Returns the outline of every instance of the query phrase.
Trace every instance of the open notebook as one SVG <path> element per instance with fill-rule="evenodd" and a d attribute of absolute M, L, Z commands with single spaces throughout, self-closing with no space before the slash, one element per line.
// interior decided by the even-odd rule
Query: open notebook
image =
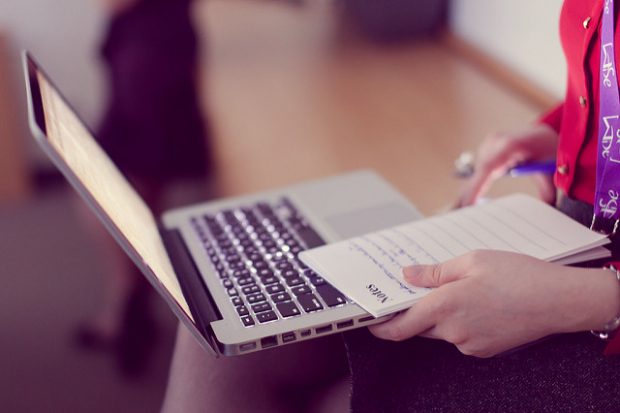
<path fill-rule="evenodd" d="M 473 250 L 482 249 L 502 250 L 526 254 L 543 260 L 564 264 L 570 264 L 607 257 L 611 253 L 602 246 L 610 242 L 605 235 L 591 231 L 543 202 L 527 195 L 517 194 L 495 200 L 488 203 L 466 208 L 372 233 L 308 251 L 301 255 L 302 260 L 334 286 L 375 317 L 383 316 L 406 308 L 431 290 L 413 287 L 402 279 L 402 267 L 414 264 L 432 264 L 445 261 Z"/>

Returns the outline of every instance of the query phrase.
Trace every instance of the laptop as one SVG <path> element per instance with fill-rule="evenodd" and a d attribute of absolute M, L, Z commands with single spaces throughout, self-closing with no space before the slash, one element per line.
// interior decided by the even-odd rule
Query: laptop
<path fill-rule="evenodd" d="M 380 322 L 335 289 L 297 258 L 301 251 L 353 236 L 411 221 L 421 216 L 413 205 L 373 171 L 358 171 L 250 195 L 196 204 L 168 211 L 158 220 L 145 203 L 97 143 L 92 134 L 54 84 L 30 55 L 25 51 L 23 55 L 31 130 L 37 142 L 174 312 L 204 349 L 216 356 L 240 355 L 336 333 Z"/>

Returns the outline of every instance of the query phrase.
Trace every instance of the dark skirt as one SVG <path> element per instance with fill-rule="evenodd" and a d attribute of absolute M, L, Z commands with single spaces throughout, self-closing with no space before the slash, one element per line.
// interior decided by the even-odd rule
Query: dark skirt
<path fill-rule="evenodd" d="M 603 356 L 606 343 L 587 332 L 552 336 L 510 353 L 488 359 L 482 359 L 463 355 L 451 344 L 437 340 L 418 338 L 396 343 L 377 339 L 365 329 L 360 329 L 345 334 L 353 382 L 352 403 L 353 412 L 607 412 L 620 412 L 620 356 Z M 558 205 L 559 209 L 586 225 L 592 217 L 592 207 L 563 197 Z"/>
<path fill-rule="evenodd" d="M 207 128 L 199 104 L 196 76 L 198 63 L 198 43 L 191 20 L 191 0 L 142 0 L 129 9 L 113 17 L 110 21 L 102 49 L 102 55 L 107 67 L 109 84 L 108 107 L 98 132 L 99 142 L 123 173 L 146 184 L 162 184 L 180 178 L 205 176 L 208 161 Z"/>

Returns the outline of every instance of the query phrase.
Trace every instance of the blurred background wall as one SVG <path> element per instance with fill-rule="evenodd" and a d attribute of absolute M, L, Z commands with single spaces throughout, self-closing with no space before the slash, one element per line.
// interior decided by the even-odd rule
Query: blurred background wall
<path fill-rule="evenodd" d="M 548 0 L 544 1 L 530 0 L 510 1 L 478 0 L 453 0 L 451 5 L 450 28 L 455 34 L 534 83 L 538 87 L 558 98 L 562 97 L 565 89 L 566 73 L 559 37 L 558 21 L 563 0 Z"/>
<path fill-rule="evenodd" d="M 0 5 L 0 60 L 3 76 L 0 82 L 3 92 L 1 105 L 11 109 L 4 112 L 4 126 L 12 132 L 1 137 L 7 150 L 0 152 L 0 168 L 9 174 L 7 162 L 11 164 L 13 179 L 29 184 L 35 178 L 34 173 L 49 171 L 49 164 L 29 137 L 27 126 L 20 54 L 21 49 L 28 49 L 44 62 L 51 76 L 55 78 L 86 122 L 91 126 L 97 125 L 105 97 L 102 73 L 99 65 L 97 48 L 104 26 L 103 12 L 98 0 L 1 0 Z M 17 188 L 0 177 L 0 198 L 14 199 L 22 197 L 24 185 Z"/>

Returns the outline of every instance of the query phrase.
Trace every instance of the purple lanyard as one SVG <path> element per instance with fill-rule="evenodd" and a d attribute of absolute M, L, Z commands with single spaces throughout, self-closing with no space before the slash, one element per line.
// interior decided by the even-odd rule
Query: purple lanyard
<path fill-rule="evenodd" d="M 620 195 L 620 99 L 616 74 L 614 35 L 614 0 L 604 0 L 601 36 L 599 112 L 598 151 L 596 169 L 596 186 L 594 208 L 594 214 L 591 229 L 609 234 L 616 232 L 620 215 L 618 206 Z"/>

